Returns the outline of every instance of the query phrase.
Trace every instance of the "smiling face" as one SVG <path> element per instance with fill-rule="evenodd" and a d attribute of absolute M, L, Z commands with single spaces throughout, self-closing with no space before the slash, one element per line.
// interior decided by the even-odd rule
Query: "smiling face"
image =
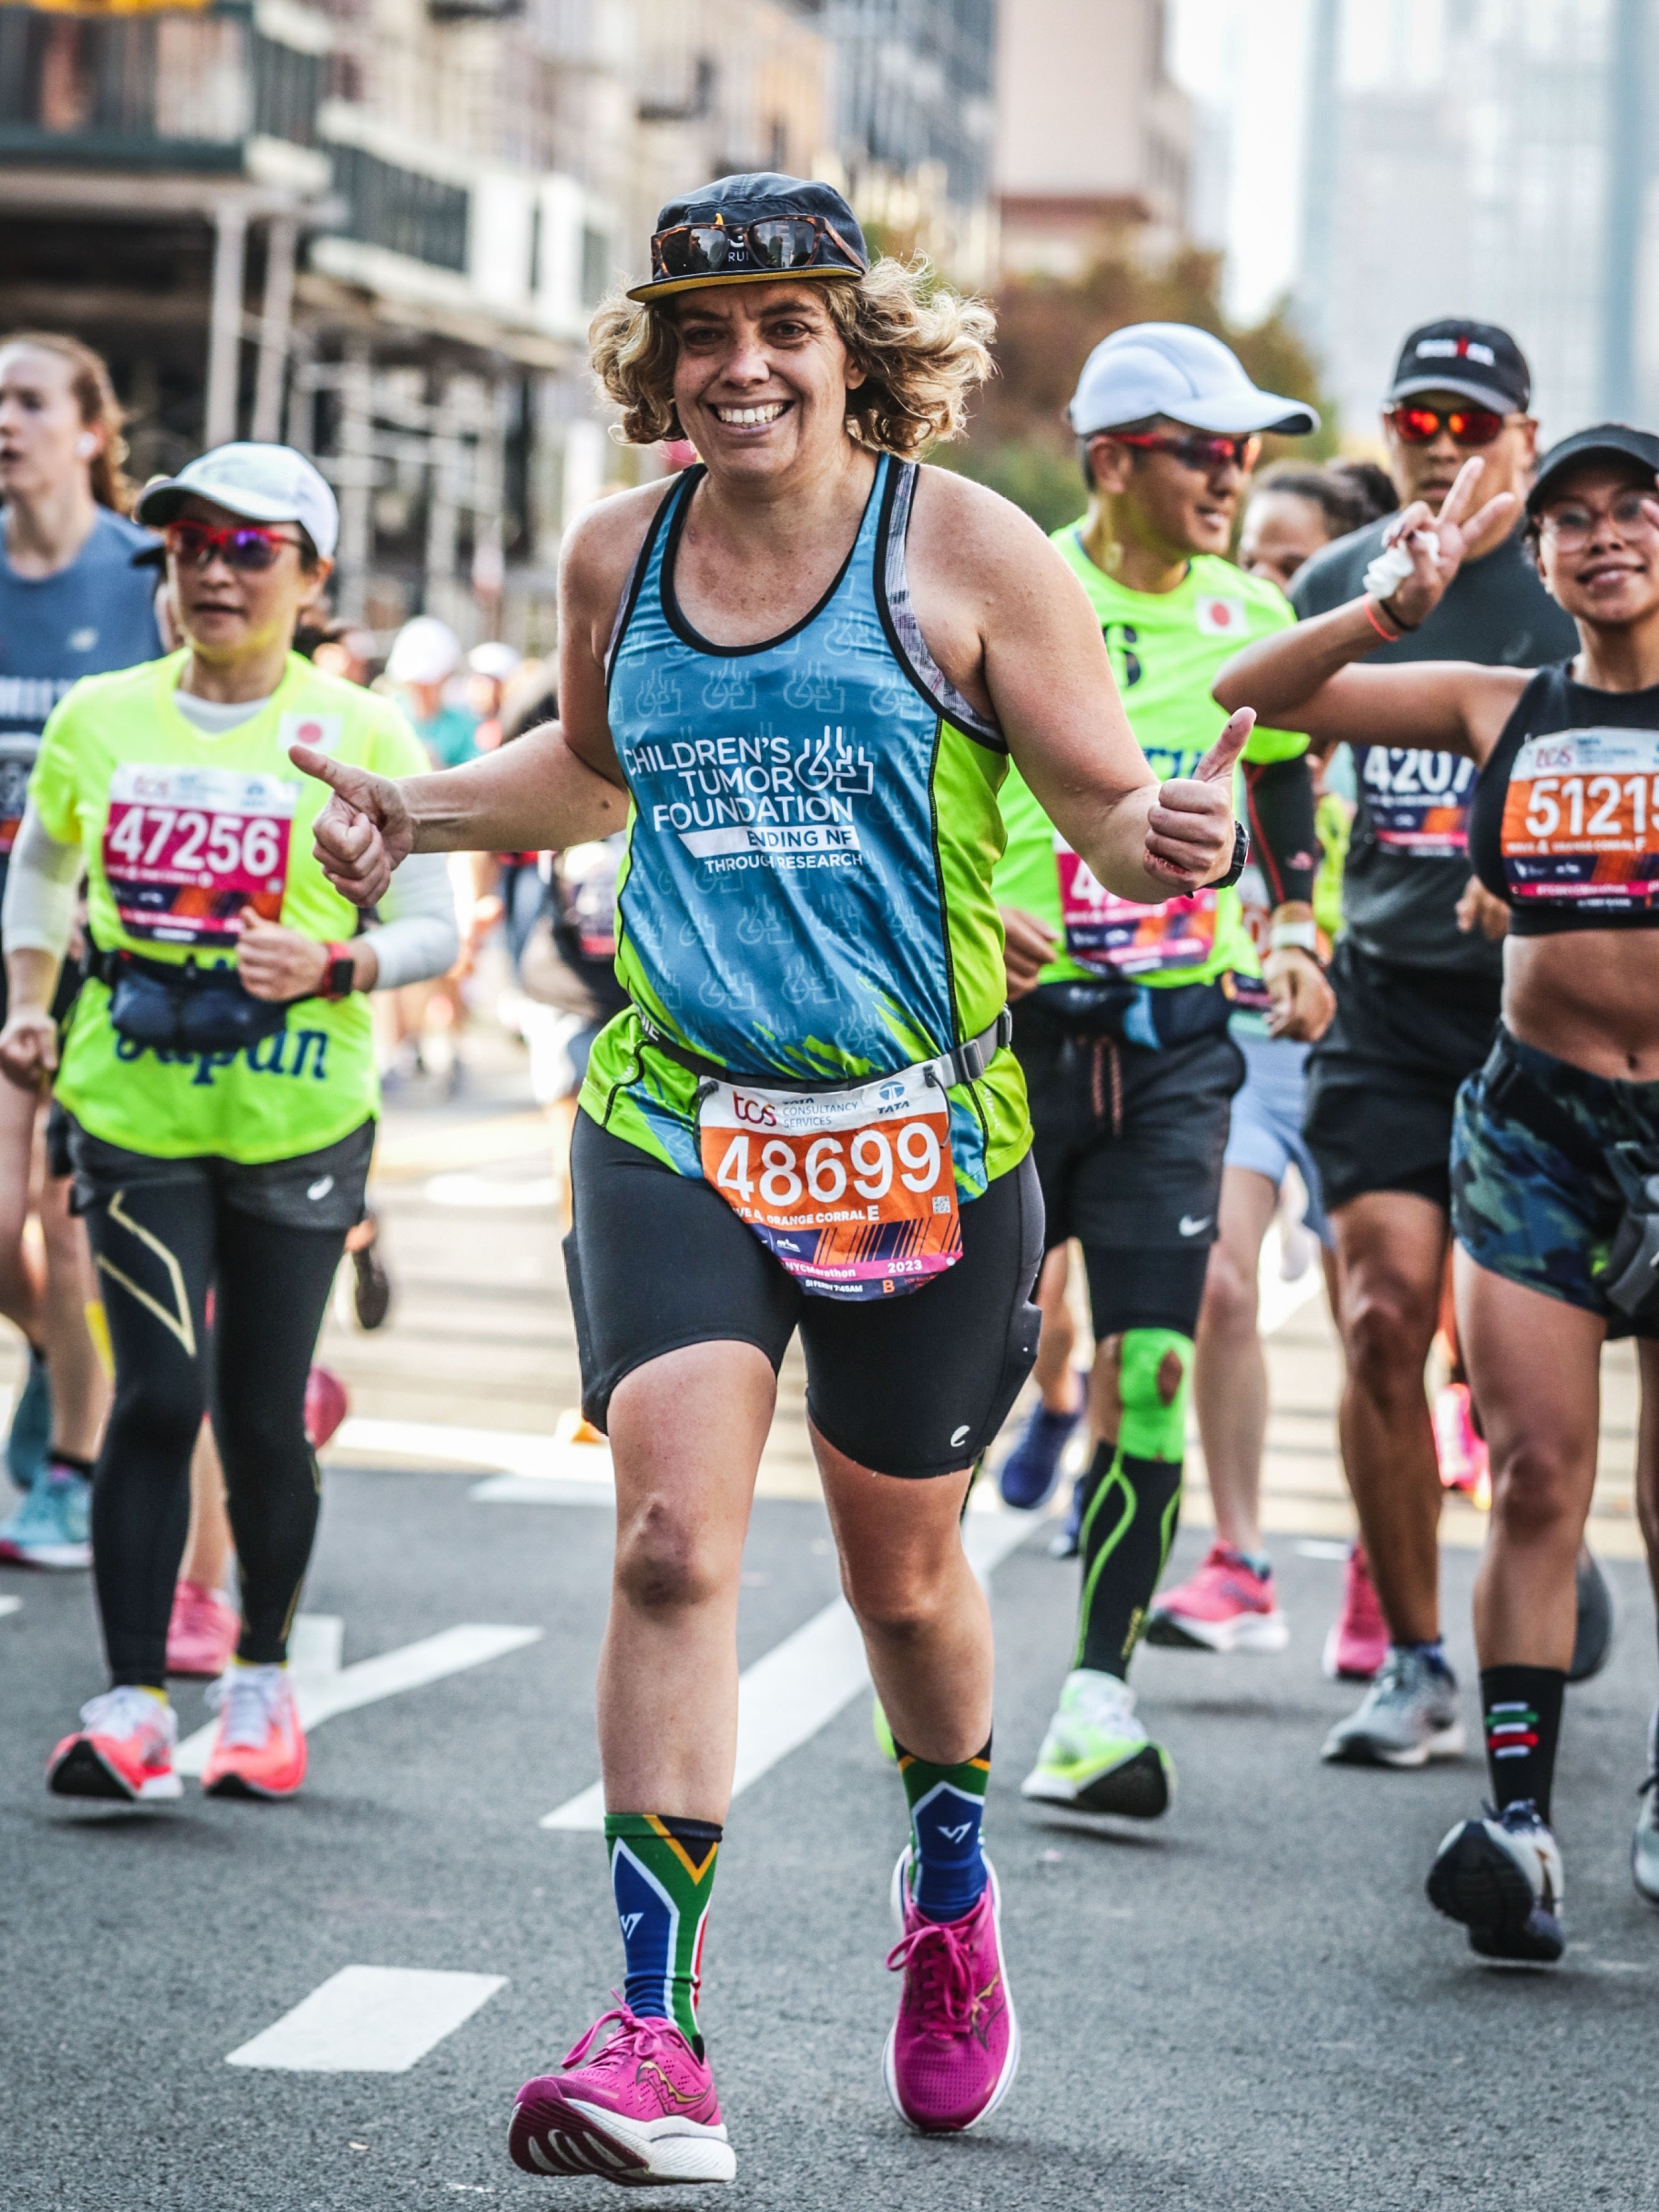
<path fill-rule="evenodd" d="M 31 501 L 47 496 L 89 473 L 90 460 L 102 441 L 101 434 L 88 428 L 73 390 L 75 369 L 68 359 L 44 349 L 21 343 L 0 351 L 0 499 Z"/>
<path fill-rule="evenodd" d="M 783 282 L 716 288 L 681 296 L 674 308 L 679 349 L 674 374 L 674 397 L 681 428 L 716 478 L 763 479 L 836 457 L 846 442 L 846 394 L 864 382 L 824 305 L 822 283 Z"/>
<path fill-rule="evenodd" d="M 1599 624 L 1624 627 L 1659 611 L 1659 495 L 1651 476 L 1635 464 L 1611 459 L 1589 465 L 1554 486 L 1539 516 L 1538 560 L 1545 586 L 1570 615 Z"/>
<path fill-rule="evenodd" d="M 1226 555 L 1229 550 L 1234 519 L 1248 475 L 1235 459 L 1195 468 L 1169 452 L 1129 447 L 1106 434 L 1089 441 L 1088 455 L 1098 490 L 1113 501 L 1113 532 L 1173 562 L 1196 555 Z M 1188 426 L 1166 421 L 1158 423 L 1158 431 L 1177 440 L 1189 434 Z"/>
<path fill-rule="evenodd" d="M 224 665 L 291 644 L 300 613 L 320 592 L 332 564 L 320 559 L 310 569 L 302 566 L 299 526 L 288 523 L 263 526 L 286 541 L 274 565 L 262 571 L 234 568 L 216 550 L 202 564 L 179 558 L 169 548 L 169 587 L 179 627 L 201 660 Z M 214 529 L 246 528 L 246 520 L 209 501 L 192 495 L 182 507 L 178 520 L 201 522 Z"/>
<path fill-rule="evenodd" d="M 1239 566 L 1250 575 L 1266 578 L 1285 591 L 1302 565 L 1331 539 L 1323 510 L 1315 500 L 1266 485 L 1253 493 L 1247 506 L 1238 554 Z"/>

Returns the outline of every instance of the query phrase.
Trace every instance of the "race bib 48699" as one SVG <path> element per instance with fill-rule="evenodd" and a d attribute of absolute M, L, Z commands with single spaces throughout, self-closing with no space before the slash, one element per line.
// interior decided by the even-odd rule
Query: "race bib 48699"
<path fill-rule="evenodd" d="M 280 919 L 288 873 L 290 834 L 300 786 L 272 776 L 218 769 L 162 767 L 124 763 L 113 773 L 101 854 L 105 876 L 124 929 L 130 935 L 167 943 L 229 950 L 235 945 L 237 917 L 250 905 L 271 921 Z"/>

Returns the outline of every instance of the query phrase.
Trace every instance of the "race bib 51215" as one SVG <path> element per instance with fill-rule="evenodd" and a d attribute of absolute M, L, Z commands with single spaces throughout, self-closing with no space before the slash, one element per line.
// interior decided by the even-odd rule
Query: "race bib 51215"
<path fill-rule="evenodd" d="M 1121 898 L 1102 886 L 1084 861 L 1056 834 L 1056 853 L 1067 955 L 1077 963 L 1102 973 L 1126 976 L 1202 967 L 1214 954 L 1217 925 L 1217 902 L 1214 888 L 1149 906 Z"/>
<path fill-rule="evenodd" d="M 714 1083 L 702 1096 L 699 1142 L 705 1178 L 808 1293 L 857 1301 L 915 1291 L 960 1260 L 962 1246 L 946 1094 L 918 1066 L 847 1090 L 803 1093 L 741 1083 Z"/>
<path fill-rule="evenodd" d="M 1542 901 L 1626 912 L 1652 905 L 1659 882 L 1659 732 L 1593 728 L 1531 737 L 1520 747 L 1512 767 L 1501 825 L 1501 849 L 1506 883 L 1517 906 Z"/>
<path fill-rule="evenodd" d="M 122 763 L 113 772 L 101 854 L 105 876 L 123 928 L 131 936 L 180 945 L 234 949 L 239 915 L 249 905 L 271 921 L 280 919 L 288 873 L 290 834 L 300 786 L 276 777 L 212 768 L 184 768 Z"/>

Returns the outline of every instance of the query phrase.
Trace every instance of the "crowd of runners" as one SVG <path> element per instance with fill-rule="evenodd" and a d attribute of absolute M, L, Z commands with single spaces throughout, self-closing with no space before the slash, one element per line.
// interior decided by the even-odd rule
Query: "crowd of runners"
<path fill-rule="evenodd" d="M 178 1799 L 169 1673 L 213 1670 L 220 1719 L 203 1787 L 227 1796 L 291 1796 L 306 1765 L 286 1648 L 318 1520 L 318 1443 L 340 1413 L 312 1359 L 348 1243 L 366 1322 L 386 1311 L 365 1197 L 380 1097 L 370 998 L 454 974 L 457 855 L 486 855 L 515 961 L 544 919 L 570 1076 L 568 1269 L 586 1419 L 609 1438 L 618 1539 L 596 1699 L 623 1993 L 512 2108 L 511 2154 L 527 2172 L 637 2183 L 730 2180 L 736 2169 L 697 2017 L 701 1953 L 733 1777 L 741 1552 L 785 1346 L 798 1334 L 821 1489 L 910 1820 L 892 1886 L 899 1992 L 882 2070 L 898 2113 L 923 2133 L 973 2126 L 1010 2087 L 1020 2045 L 983 1818 L 993 1745 L 990 1620 L 958 1528 L 984 1462 L 1009 1507 L 1053 1511 L 1079 1580 L 1075 1647 L 1020 1794 L 1078 1816 L 1157 1821 L 1176 1783 L 1129 1680 L 1143 1639 L 1199 1653 L 1281 1651 L 1289 1637 L 1261 1528 L 1268 1394 L 1256 1288 L 1270 1229 L 1323 1268 L 1344 1358 L 1339 1436 L 1359 1524 L 1324 1662 L 1359 1694 L 1322 1756 L 1406 1771 L 1464 1753 L 1464 1705 L 1440 1635 L 1437 1518 L 1448 1486 L 1491 1501 L 1474 1618 L 1490 1798 L 1425 1856 L 1428 1898 L 1486 1957 L 1548 1962 L 1565 1946 L 1551 1791 L 1566 1688 L 1606 1660 L 1611 1601 L 1583 1540 L 1597 1465 L 1602 1345 L 1659 1342 L 1659 978 L 1641 965 L 1659 910 L 1659 434 L 1603 423 L 1540 449 L 1526 359 L 1505 331 L 1452 318 L 1406 337 L 1385 398 L 1386 465 L 1256 459 L 1320 426 L 1203 330 L 1160 323 L 1116 330 L 1089 354 L 1070 404 L 1082 514 L 1049 539 L 1006 500 L 922 456 L 960 433 L 995 340 L 990 311 L 868 247 L 848 204 L 826 185 L 763 173 L 719 179 L 661 210 L 646 278 L 596 316 L 591 362 L 627 441 L 669 453 L 669 472 L 592 505 L 564 547 L 557 672 L 515 716 L 506 647 L 473 655 L 478 713 L 457 711 L 459 641 L 418 617 L 391 656 L 408 714 L 360 680 L 372 640 L 319 628 L 339 524 L 329 484 L 289 447 L 224 445 L 130 496 L 108 376 L 84 347 L 39 332 L 0 339 L 0 860 L 6 998 L 0 1052 L 0 1308 L 30 1347 L 7 1458 L 24 1498 L 0 1529 L 0 1563 L 92 1571 L 110 1683 L 49 1755 L 47 1787 L 65 1798 Z M 1216 1540 L 1187 1581 L 1165 1588 L 1192 1414 L 1203 1449 Z M 1659 1904 L 1659 1744 L 1650 1740 L 1633 1860 L 1637 1887 Z M 1635 1480 L 1642 1531 L 1659 1565 L 1659 1427 L 1644 1416 Z"/>

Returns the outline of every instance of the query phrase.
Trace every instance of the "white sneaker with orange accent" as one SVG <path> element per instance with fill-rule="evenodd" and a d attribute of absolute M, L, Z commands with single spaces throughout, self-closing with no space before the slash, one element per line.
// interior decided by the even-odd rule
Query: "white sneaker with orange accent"
<path fill-rule="evenodd" d="M 273 1799 L 295 1795 L 304 1780 L 307 1764 L 306 1746 L 290 1676 L 284 1666 L 236 1664 L 209 1688 L 208 1700 L 220 1709 L 221 1719 L 201 1778 L 204 1793 L 218 1796 L 245 1796 Z"/>
<path fill-rule="evenodd" d="M 148 1803 L 179 1799 L 183 1788 L 172 1763 L 177 1736 L 176 1716 L 166 1698 L 142 1687 L 123 1685 L 90 1700 L 81 1711 L 82 1729 L 59 1741 L 47 1763 L 47 1787 L 53 1795 Z"/>

